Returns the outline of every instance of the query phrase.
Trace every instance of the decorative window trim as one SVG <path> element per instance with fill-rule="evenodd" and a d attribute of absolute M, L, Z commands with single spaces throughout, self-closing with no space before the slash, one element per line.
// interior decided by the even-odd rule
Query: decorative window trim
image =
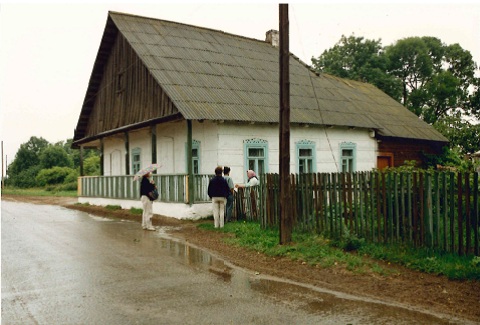
<path fill-rule="evenodd" d="M 308 140 L 302 140 L 297 142 L 296 143 L 296 158 L 297 156 L 296 163 L 296 169 L 297 173 L 300 173 L 299 169 L 300 165 L 300 149 L 312 149 L 312 172 L 315 173 L 317 172 L 316 159 L 316 143 L 312 141 Z"/>
<path fill-rule="evenodd" d="M 265 173 L 268 173 L 269 167 L 268 169 L 269 164 L 268 141 L 261 139 L 253 138 L 255 139 L 252 139 L 244 140 L 244 178 L 248 169 L 248 149 L 253 148 L 259 148 L 264 149 L 265 156 L 264 159 L 265 163 L 264 164 Z M 259 171 L 255 171 L 256 174 Z"/>
<path fill-rule="evenodd" d="M 349 172 L 356 172 L 357 169 L 356 168 L 356 143 L 350 142 L 343 142 L 339 144 L 339 155 L 340 159 L 339 160 L 340 166 L 340 170 L 343 171 L 342 169 L 343 163 L 343 159 L 342 150 L 345 149 L 352 149 L 353 153 L 353 158 L 352 156 L 353 163 L 353 167 L 351 171 Z"/>
<path fill-rule="evenodd" d="M 141 165 L 141 148 L 139 147 L 137 147 L 131 150 L 131 163 L 132 175 L 134 175 L 142 168 Z M 137 153 L 139 156 L 139 162 L 137 163 L 135 163 L 134 158 Z M 138 164 L 138 170 L 135 170 L 135 164 Z"/>
<path fill-rule="evenodd" d="M 193 150 L 193 149 L 197 149 L 198 154 L 198 158 L 193 158 L 193 161 L 197 160 L 198 162 L 198 174 L 202 173 L 201 172 L 201 153 L 200 149 L 201 145 L 201 142 L 196 140 L 192 140 L 192 152 Z M 188 155 L 187 156 L 188 150 L 188 144 L 189 143 L 185 142 L 185 173 L 188 173 L 188 163 L 187 159 Z"/>

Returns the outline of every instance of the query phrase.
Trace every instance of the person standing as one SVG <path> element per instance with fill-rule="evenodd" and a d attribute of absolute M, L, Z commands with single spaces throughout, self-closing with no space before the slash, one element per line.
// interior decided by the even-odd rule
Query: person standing
<path fill-rule="evenodd" d="M 236 188 L 248 187 L 252 187 L 258 185 L 259 183 L 259 182 L 258 178 L 253 170 L 248 170 L 247 172 L 247 176 L 248 180 L 246 185 L 238 184 L 235 185 Z"/>
<path fill-rule="evenodd" d="M 227 198 L 226 203 L 226 218 L 225 222 L 231 222 L 231 217 L 233 205 L 234 197 L 234 184 L 232 179 L 229 175 L 231 169 L 229 167 L 225 166 L 223 170 L 224 175 L 224 179 L 226 180 L 230 190 L 230 194 Z"/>
<path fill-rule="evenodd" d="M 226 199 L 230 194 L 230 190 L 226 180 L 222 176 L 222 167 L 219 166 L 215 168 L 215 174 L 216 176 L 211 179 L 208 186 L 208 196 L 212 199 L 214 222 L 215 228 L 224 228 L 224 219 L 225 205 Z"/>
<path fill-rule="evenodd" d="M 148 194 L 153 191 L 156 187 L 153 180 L 150 182 L 149 178 L 151 174 L 147 173 L 142 177 L 140 193 L 141 197 L 141 201 L 143 206 L 142 221 L 142 228 L 145 230 L 150 230 L 154 231 L 157 230 L 153 227 L 151 219 L 153 216 L 152 206 L 153 204 L 152 200 Z"/>

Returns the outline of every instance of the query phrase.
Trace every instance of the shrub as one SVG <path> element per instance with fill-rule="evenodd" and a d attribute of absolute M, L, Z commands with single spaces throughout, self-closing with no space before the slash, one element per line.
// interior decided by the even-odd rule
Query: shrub
<path fill-rule="evenodd" d="M 73 169 L 65 178 L 64 182 L 65 184 L 69 184 L 72 183 L 77 182 L 77 180 L 80 175 L 79 170 L 77 169 Z"/>
<path fill-rule="evenodd" d="M 66 167 L 55 167 L 48 169 L 43 169 L 40 171 L 35 179 L 37 185 L 40 186 L 60 184 L 64 182 L 66 177 L 74 170 L 70 168 Z"/>

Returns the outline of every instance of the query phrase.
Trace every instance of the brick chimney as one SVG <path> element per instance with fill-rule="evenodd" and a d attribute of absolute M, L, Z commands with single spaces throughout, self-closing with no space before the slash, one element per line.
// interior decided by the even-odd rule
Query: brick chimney
<path fill-rule="evenodd" d="M 279 31 L 273 29 L 266 32 L 266 37 L 265 41 L 272 45 L 272 46 L 277 47 L 279 46 Z"/>

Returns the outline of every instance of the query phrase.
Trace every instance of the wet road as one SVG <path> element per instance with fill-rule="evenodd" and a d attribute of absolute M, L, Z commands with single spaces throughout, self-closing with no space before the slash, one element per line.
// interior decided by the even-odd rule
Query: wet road
<path fill-rule="evenodd" d="M 2 256 L 2 324 L 447 324 L 452 323 L 434 316 L 393 306 L 360 300 L 326 291 L 298 286 L 265 278 L 231 266 L 203 251 L 169 239 L 160 226 L 156 232 L 142 231 L 139 223 L 101 218 L 56 206 L 35 205 L 2 201 Z"/>

